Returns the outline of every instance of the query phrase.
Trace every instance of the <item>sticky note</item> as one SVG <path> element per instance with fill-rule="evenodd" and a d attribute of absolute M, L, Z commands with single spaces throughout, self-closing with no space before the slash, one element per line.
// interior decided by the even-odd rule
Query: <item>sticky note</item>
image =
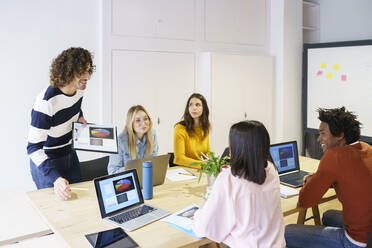
<path fill-rule="evenodd" d="M 326 68 L 326 63 L 322 62 L 324 63 L 321 63 L 321 68 Z"/>
<path fill-rule="evenodd" d="M 343 74 L 342 76 L 341 74 L 341 81 L 347 81 L 347 75 Z"/>
<path fill-rule="evenodd" d="M 318 76 L 322 75 L 323 73 L 322 69 L 321 71 L 320 69 L 317 73 Z"/>
<path fill-rule="evenodd" d="M 339 68 L 339 64 L 335 64 L 333 68 L 335 69 L 333 70 L 338 70 Z"/>
<path fill-rule="evenodd" d="M 332 73 L 327 73 L 327 77 L 328 79 L 332 79 Z"/>

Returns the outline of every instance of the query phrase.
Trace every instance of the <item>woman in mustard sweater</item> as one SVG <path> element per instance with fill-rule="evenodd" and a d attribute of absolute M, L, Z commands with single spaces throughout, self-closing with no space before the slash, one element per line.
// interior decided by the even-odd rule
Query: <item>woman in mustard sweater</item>
<path fill-rule="evenodd" d="M 209 114 L 209 111 L 206 100 L 201 94 L 194 93 L 188 99 L 183 117 L 183 120 L 176 124 L 174 131 L 174 163 L 181 166 L 191 167 L 200 169 L 200 166 L 190 166 L 190 163 L 202 161 L 202 153 L 208 155 L 210 151 L 209 134 L 210 128 L 210 123 L 208 118 Z"/>

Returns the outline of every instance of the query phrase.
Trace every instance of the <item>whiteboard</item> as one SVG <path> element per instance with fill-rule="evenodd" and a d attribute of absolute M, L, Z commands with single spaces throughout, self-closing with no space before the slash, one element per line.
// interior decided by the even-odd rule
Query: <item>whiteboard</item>
<path fill-rule="evenodd" d="M 334 108 L 344 106 L 347 110 L 352 111 L 358 116 L 358 120 L 362 123 L 361 136 L 372 137 L 372 40 L 367 41 L 362 41 L 331 43 L 305 45 L 304 63 L 306 71 L 305 84 L 305 88 L 307 100 L 306 115 L 306 124 L 307 128 L 318 129 L 320 121 L 319 122 L 317 108 Z"/>

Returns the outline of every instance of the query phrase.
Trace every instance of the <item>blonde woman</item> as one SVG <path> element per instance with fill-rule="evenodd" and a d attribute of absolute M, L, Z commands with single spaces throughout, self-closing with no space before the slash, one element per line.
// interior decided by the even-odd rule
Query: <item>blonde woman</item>
<path fill-rule="evenodd" d="M 108 173 L 111 174 L 118 173 L 124 171 L 125 165 L 128 160 L 140 159 L 140 158 L 156 156 L 158 152 L 158 146 L 155 132 L 152 128 L 152 122 L 150 117 L 148 113 L 142 105 L 136 105 L 131 107 L 128 111 L 126 120 L 126 124 L 123 132 L 119 135 L 118 140 L 118 154 L 114 154 L 110 156 L 108 167 Z"/>

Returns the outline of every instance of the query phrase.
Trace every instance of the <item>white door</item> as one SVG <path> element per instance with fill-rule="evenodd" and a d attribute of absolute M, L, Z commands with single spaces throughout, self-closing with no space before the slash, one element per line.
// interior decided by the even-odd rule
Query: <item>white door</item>
<path fill-rule="evenodd" d="M 163 154 L 168 152 L 173 151 L 173 129 L 174 125 L 182 116 L 187 98 L 194 91 L 195 77 L 195 63 L 194 54 L 190 53 L 172 53 L 168 52 L 136 51 L 118 50 L 113 52 L 112 78 L 113 84 L 112 90 L 113 122 L 118 126 L 118 130 L 122 130 L 125 124 L 126 114 L 130 106 L 138 104 L 143 105 L 148 112 L 154 123 L 153 127 L 157 133 L 159 149 L 159 154 Z"/>
<path fill-rule="evenodd" d="M 212 126 L 211 149 L 220 155 L 228 144 L 228 136 L 231 125 L 239 121 L 246 120 L 258 120 L 264 123 L 270 133 L 273 126 L 272 110 L 273 108 L 272 103 L 273 67 L 272 57 L 264 56 L 252 56 L 224 54 L 211 54 L 211 114 Z"/>
<path fill-rule="evenodd" d="M 228 146 L 228 136 L 229 130 L 232 124 L 242 120 L 244 120 L 245 107 L 244 98 L 245 100 L 244 78 L 241 76 L 245 73 L 242 71 L 243 67 L 240 60 L 240 56 L 236 56 L 221 54 L 211 54 L 211 61 L 211 119 L 212 129 L 210 142 L 212 151 L 216 152 L 216 154 L 221 155 L 224 150 L 224 148 Z"/>

